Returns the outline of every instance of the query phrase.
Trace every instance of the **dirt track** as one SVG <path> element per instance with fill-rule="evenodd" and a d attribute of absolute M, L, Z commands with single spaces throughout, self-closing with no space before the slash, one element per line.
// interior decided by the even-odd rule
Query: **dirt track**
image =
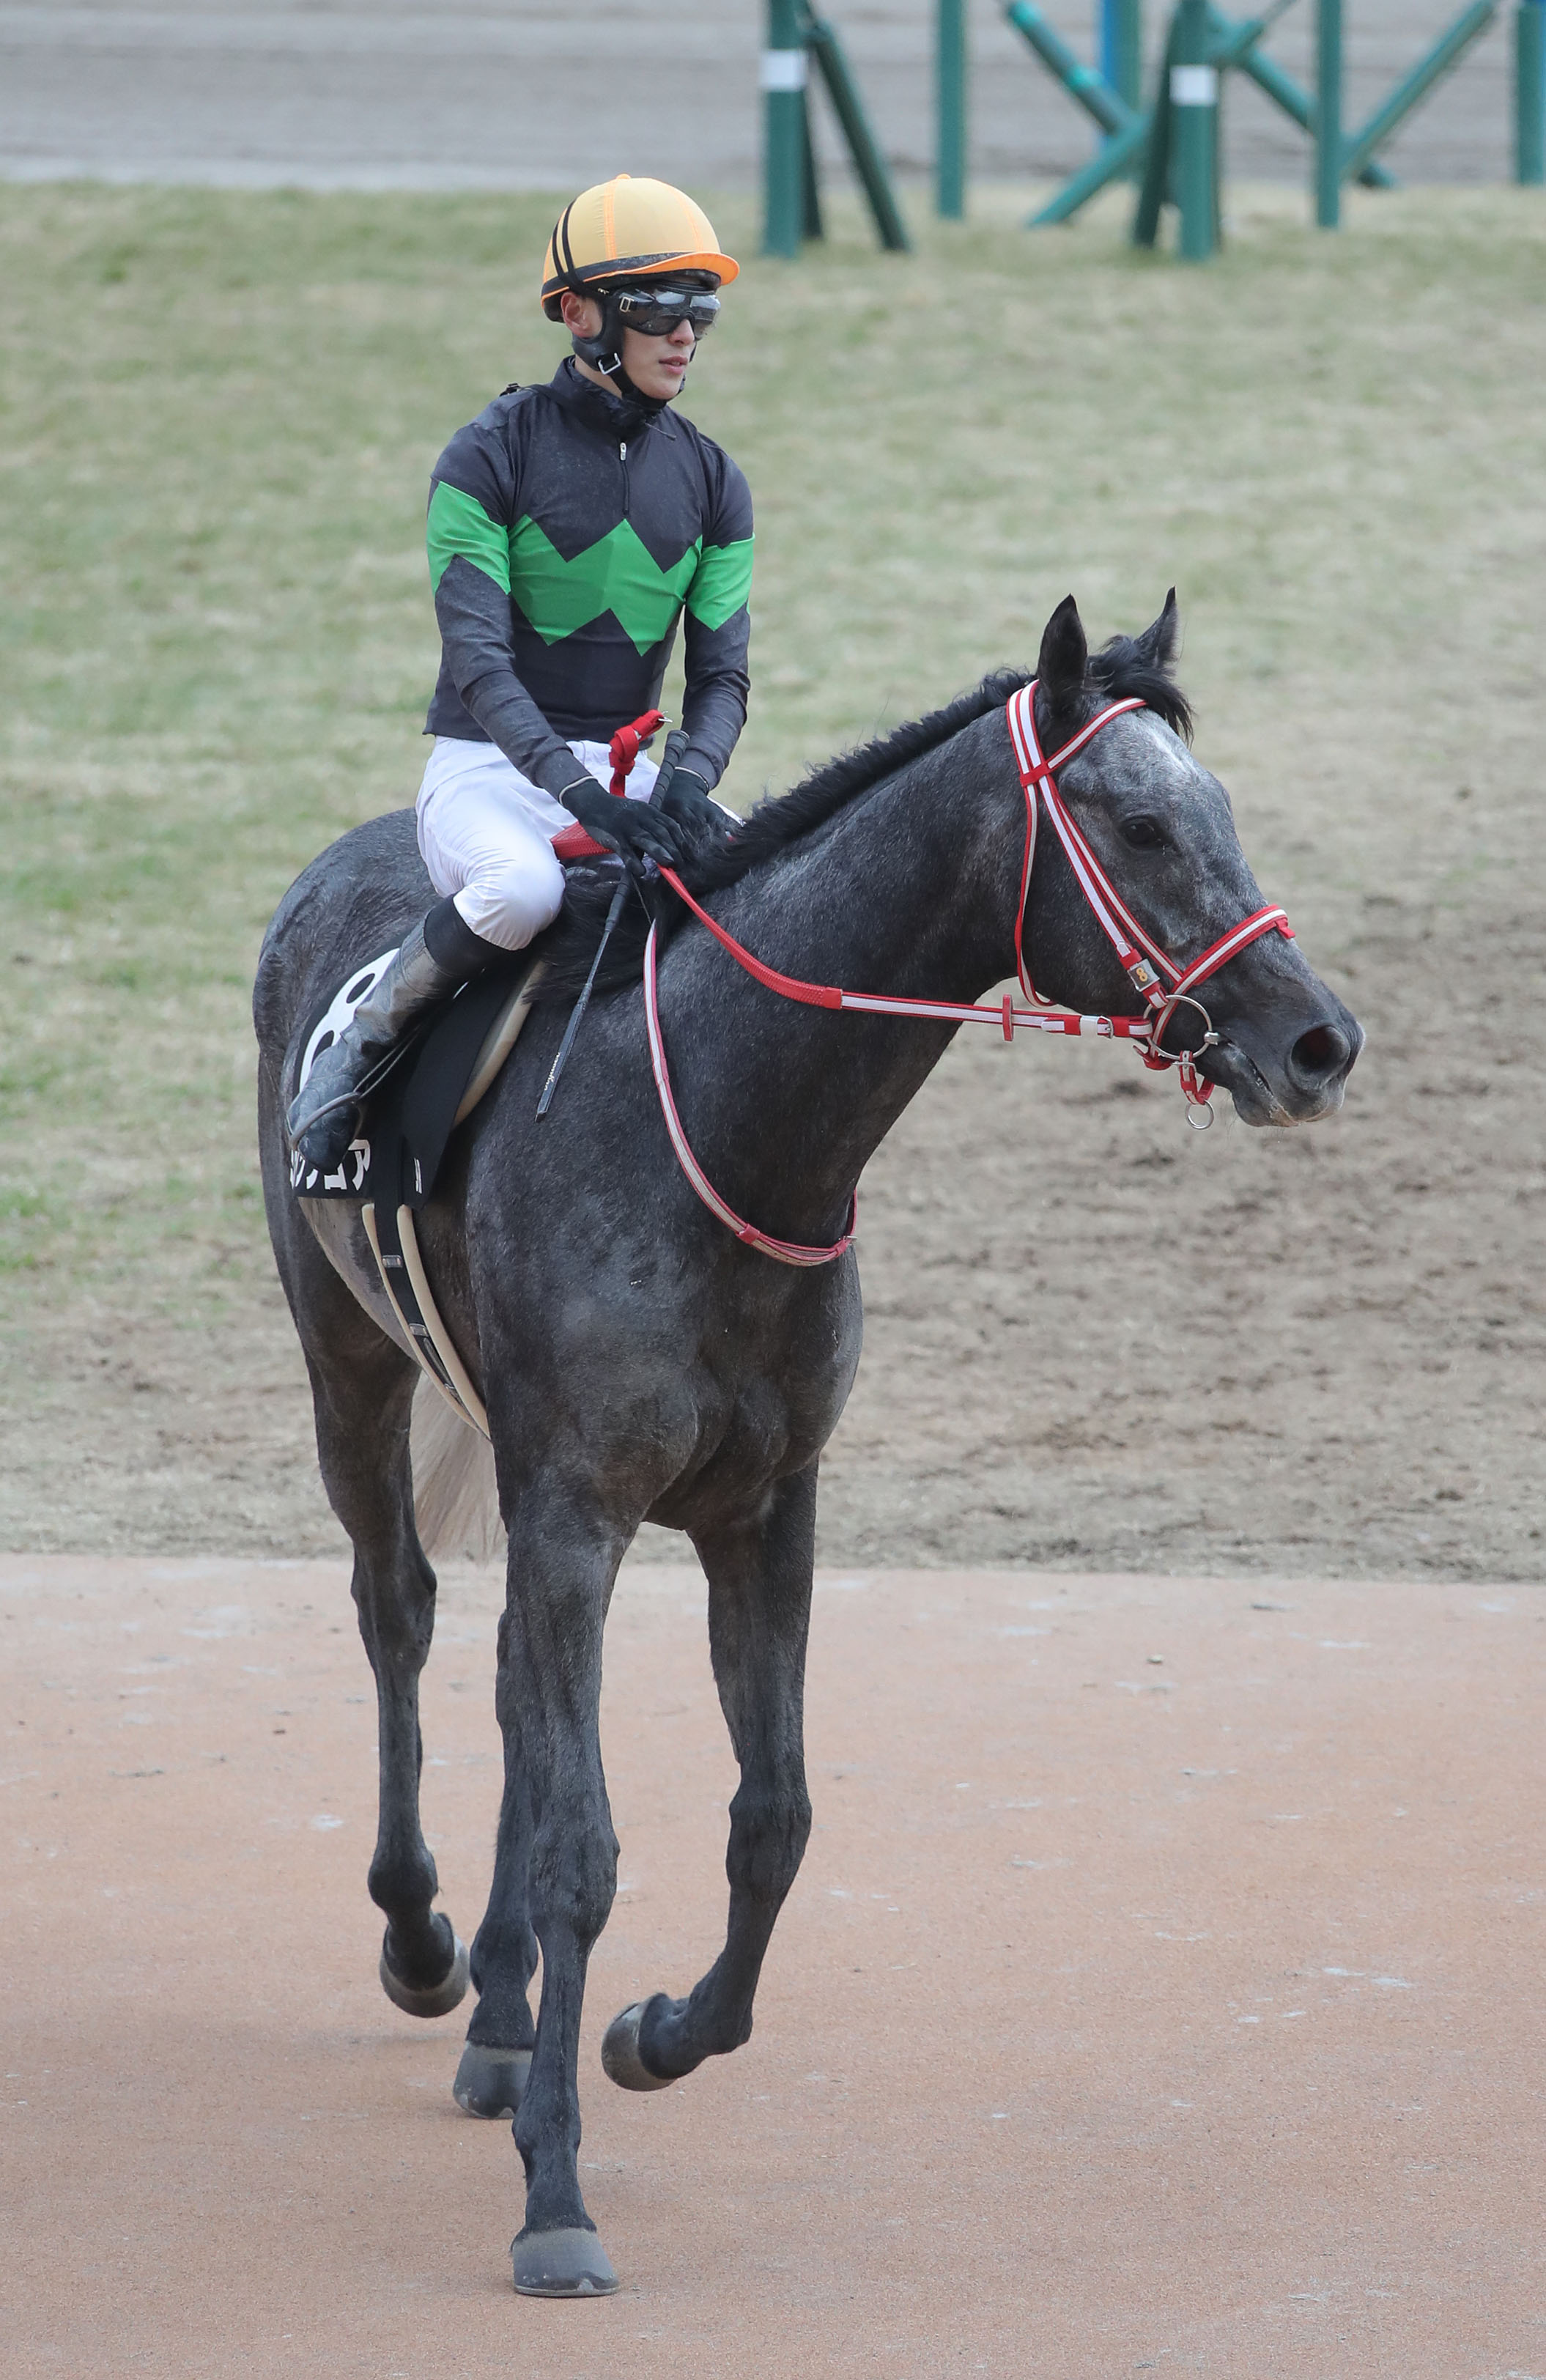
<path fill-rule="evenodd" d="M 1193 2373 L 1226 2380 L 1498 2380 L 1541 2371 L 1540 1976 L 1540 1596 L 1527 1589 L 830 1573 L 817 1590 L 807 1730 L 817 1831 L 768 1961 L 752 2043 L 666 2094 L 629 2099 L 599 2074 L 601 2027 L 640 1990 L 684 1987 L 719 1947 L 729 1759 L 707 1671 L 700 1582 L 685 1570 L 631 1569 L 613 1611 L 603 1729 L 624 1888 L 593 1959 L 582 2054 L 583 2186 L 624 2284 L 615 2300 L 556 2308 L 513 2297 L 506 2250 L 521 2204 L 508 2127 L 469 2123 L 448 2096 L 462 2024 L 415 2025 L 381 1997 L 365 1872 L 373 1828 L 372 1708 L 341 1565 L 0 1561 L 0 1621 L 13 1687 L 3 1762 L 7 2067 L 0 2148 L 9 2219 L 0 2329 L 6 2374 L 175 2380 L 808 2380 Z M 425 1811 L 448 1908 L 468 1932 L 486 1886 L 500 1764 L 490 1705 L 495 1582 L 451 1576 L 426 1684 Z"/>

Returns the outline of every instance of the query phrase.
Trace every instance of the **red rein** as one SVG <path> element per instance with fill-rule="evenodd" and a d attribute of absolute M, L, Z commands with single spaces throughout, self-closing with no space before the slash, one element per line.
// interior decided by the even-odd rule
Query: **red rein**
<path fill-rule="evenodd" d="M 616 797 L 625 797 L 626 782 L 641 747 L 665 723 L 664 715 L 658 710 L 651 710 L 632 722 L 620 728 L 611 738 L 608 754 L 614 768 L 609 790 Z"/>
<path fill-rule="evenodd" d="M 743 969 L 773 993 L 801 1004 L 933 1022 L 997 1024 L 1008 1041 L 1017 1028 L 1133 1039 L 1150 1068 L 1176 1067 L 1191 1117 L 1211 1121 L 1206 1106 L 1213 1087 L 1196 1073 L 1196 1050 L 1171 1055 L 1160 1047 L 1163 1034 L 1180 1006 L 1197 1009 L 1205 1028 L 1200 1049 L 1217 1040 L 1195 991 L 1227 961 L 1271 930 L 1293 939 L 1285 912 L 1271 905 L 1251 914 L 1183 969 L 1147 935 L 1122 900 L 1062 802 L 1054 774 L 1114 718 L 1145 706 L 1135 698 L 1110 704 L 1052 757 L 1042 756 L 1034 722 L 1034 684 L 1017 690 L 1007 704 L 1007 718 L 1027 806 L 1027 831 L 1015 934 L 1016 975 L 1031 1007 L 1016 1008 L 1010 994 L 990 1006 L 858 993 L 786 976 L 761 962 L 709 916 L 671 868 L 662 869 L 663 880 Z M 1035 990 L 1024 953 L 1023 933 L 1041 806 L 1062 844 L 1085 897 L 1147 1008 L 1137 1016 L 1081 1016 L 1049 1009 Z M 787 1265 L 809 1269 L 832 1262 L 851 1245 L 857 1213 L 857 1192 L 842 1238 L 828 1245 L 816 1246 L 773 1239 L 736 1214 L 709 1182 L 690 1148 L 675 1103 L 659 1018 L 655 929 L 651 926 L 644 960 L 645 1011 L 651 1064 L 666 1128 L 678 1161 L 699 1198 L 745 1244 Z M 579 857 L 591 844 L 582 830 L 569 830 L 554 841 L 560 857 Z"/>

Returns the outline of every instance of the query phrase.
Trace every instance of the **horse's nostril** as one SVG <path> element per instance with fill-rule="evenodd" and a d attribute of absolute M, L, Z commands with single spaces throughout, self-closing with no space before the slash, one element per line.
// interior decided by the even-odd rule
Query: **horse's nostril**
<path fill-rule="evenodd" d="M 1323 1084 L 1333 1079 L 1347 1066 L 1351 1056 L 1350 1045 L 1343 1033 L 1333 1025 L 1322 1024 L 1308 1030 L 1296 1040 L 1290 1054 L 1290 1068 L 1296 1078 L 1304 1083 Z"/>

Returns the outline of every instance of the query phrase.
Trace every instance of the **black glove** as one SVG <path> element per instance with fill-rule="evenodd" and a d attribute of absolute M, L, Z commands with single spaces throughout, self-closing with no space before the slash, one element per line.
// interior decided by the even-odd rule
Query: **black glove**
<path fill-rule="evenodd" d="M 680 828 L 692 851 L 701 850 L 724 842 L 731 823 L 723 811 L 711 798 L 705 779 L 698 771 L 678 766 L 658 801 L 658 809 Z"/>
<path fill-rule="evenodd" d="M 566 786 L 558 798 L 594 840 L 618 855 L 635 874 L 641 872 L 641 863 L 646 857 L 666 867 L 678 868 L 689 852 L 681 829 L 670 816 L 640 800 L 618 799 L 604 789 L 589 774 Z"/>

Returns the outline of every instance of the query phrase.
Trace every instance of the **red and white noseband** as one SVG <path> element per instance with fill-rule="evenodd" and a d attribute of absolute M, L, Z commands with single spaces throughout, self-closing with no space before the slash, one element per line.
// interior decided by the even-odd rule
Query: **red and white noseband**
<path fill-rule="evenodd" d="M 1230 959 L 1271 930 L 1294 939 L 1285 911 L 1275 905 L 1262 906 L 1220 938 L 1187 967 L 1179 967 L 1146 932 L 1121 898 L 1064 804 L 1055 773 L 1115 717 L 1147 707 L 1135 697 L 1108 705 L 1050 758 L 1042 756 L 1034 718 L 1035 681 L 1011 697 L 1005 711 L 1028 808 L 1027 839 L 1015 939 L 1016 970 L 1021 989 L 1029 1000 L 1047 1006 L 1032 981 L 1023 949 L 1024 922 L 1036 850 L 1039 808 L 1043 805 L 1088 904 L 1148 1010 L 1143 1062 L 1153 1070 L 1175 1065 L 1187 1105 L 1187 1121 L 1200 1129 L 1211 1123 L 1211 1083 L 1197 1075 L 1196 1057 L 1220 1038 L 1195 990 Z M 1171 1054 L 1161 1048 L 1163 1034 L 1182 1004 L 1197 1011 L 1204 1029 L 1196 1048 Z"/>

